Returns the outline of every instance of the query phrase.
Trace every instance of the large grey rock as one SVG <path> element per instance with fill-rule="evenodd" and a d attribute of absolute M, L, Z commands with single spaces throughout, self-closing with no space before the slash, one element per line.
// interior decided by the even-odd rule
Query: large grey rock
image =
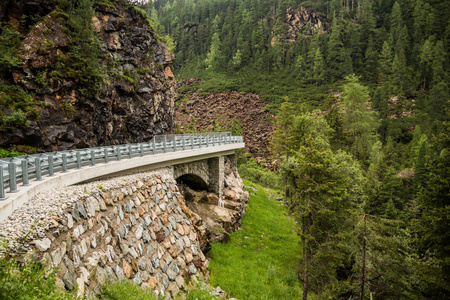
<path fill-rule="evenodd" d="M 39 251 L 43 252 L 47 251 L 50 247 L 51 246 L 51 242 L 50 239 L 46 238 L 39 240 L 34 241 L 35 244 Z"/>

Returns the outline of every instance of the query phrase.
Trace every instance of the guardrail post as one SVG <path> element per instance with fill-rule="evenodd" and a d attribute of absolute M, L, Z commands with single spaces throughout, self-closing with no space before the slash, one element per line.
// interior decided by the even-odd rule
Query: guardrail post
<path fill-rule="evenodd" d="M 24 159 L 26 160 L 22 160 L 21 164 L 22 172 L 22 178 L 23 186 L 26 186 L 30 185 L 29 182 L 28 165 L 28 158 Z"/>
<path fill-rule="evenodd" d="M 17 191 L 16 173 L 16 166 L 14 162 L 10 162 L 8 163 L 8 167 L 10 186 L 10 192 L 13 193 L 17 192 L 18 190 Z"/>
<path fill-rule="evenodd" d="M 129 145 L 128 147 L 129 157 L 130 159 L 133 158 L 132 147 L 132 145 Z"/>
<path fill-rule="evenodd" d="M 194 149 L 193 138 L 192 134 L 190 139 L 191 145 L 191 149 Z"/>
<path fill-rule="evenodd" d="M 176 135 L 174 135 L 173 144 L 173 150 L 175 153 L 176 149 Z"/>
<path fill-rule="evenodd" d="M 182 149 L 185 150 L 185 137 L 183 133 L 182 144 Z"/>
<path fill-rule="evenodd" d="M 54 176 L 54 170 L 53 161 L 54 159 L 52 155 L 49 155 L 48 158 L 48 167 L 49 175 L 47 176 L 51 177 Z"/>
<path fill-rule="evenodd" d="M 114 147 L 113 150 L 114 148 L 117 152 L 117 160 L 120 161 L 121 159 L 121 152 L 120 154 L 121 150 L 120 146 L 118 147 Z"/>
<path fill-rule="evenodd" d="M 41 165 L 40 158 L 38 157 L 36 157 L 35 160 L 36 179 L 36 181 L 40 181 L 42 180 L 41 169 Z"/>
<path fill-rule="evenodd" d="M 108 163 L 109 162 L 108 153 L 108 149 L 106 148 L 104 148 L 104 155 L 105 163 Z"/>
<path fill-rule="evenodd" d="M 201 148 L 202 141 L 202 137 L 200 135 L 198 138 L 199 144 L 199 148 Z"/>
<path fill-rule="evenodd" d="M 213 135 L 213 146 L 215 146 L 215 132 Z"/>
<path fill-rule="evenodd" d="M 67 172 L 67 155 L 66 153 L 62 153 L 62 171 L 63 173 Z"/>
<path fill-rule="evenodd" d="M 152 154 L 155 154 L 156 150 L 156 144 L 155 139 L 153 136 L 152 145 Z"/>
<path fill-rule="evenodd" d="M 91 166 L 95 166 L 95 151 L 93 150 L 90 151 L 91 159 Z"/>
<path fill-rule="evenodd" d="M 166 153 L 167 149 L 166 151 L 166 147 L 167 139 L 165 134 L 164 136 L 163 147 L 163 152 Z"/>
<path fill-rule="evenodd" d="M 4 186 L 3 175 L 3 167 L 0 167 L 0 200 L 4 200 L 6 199 L 5 194 Z"/>
<path fill-rule="evenodd" d="M 82 168 L 81 163 L 81 154 L 78 150 L 76 153 L 77 165 L 77 169 L 81 169 Z"/>
<path fill-rule="evenodd" d="M 143 144 L 140 144 L 140 155 L 141 157 L 144 156 L 144 148 Z"/>

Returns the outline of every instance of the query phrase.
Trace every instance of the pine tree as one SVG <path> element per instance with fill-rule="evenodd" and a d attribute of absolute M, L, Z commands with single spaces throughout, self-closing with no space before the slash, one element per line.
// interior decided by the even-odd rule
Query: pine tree
<path fill-rule="evenodd" d="M 320 50 L 320 47 L 318 47 L 315 54 L 313 65 L 313 78 L 314 78 L 316 82 L 316 86 L 321 82 L 323 81 L 324 77 L 324 61 L 323 56 Z"/>
<path fill-rule="evenodd" d="M 429 38 L 428 38 L 425 42 L 421 48 L 420 55 L 420 59 L 422 67 L 422 71 L 423 85 L 422 89 L 425 90 L 430 79 L 431 75 L 431 68 L 432 62 L 434 58 L 434 38 L 433 36 Z"/>
<path fill-rule="evenodd" d="M 447 53 L 445 50 L 443 42 L 440 40 L 436 42 L 434 49 L 434 54 L 433 59 L 431 64 L 432 72 L 433 83 L 436 84 L 440 82 L 446 82 L 447 78 L 446 70 L 445 65 L 446 67 L 446 61 Z"/>
<path fill-rule="evenodd" d="M 419 150 L 416 161 L 415 162 L 415 169 L 413 181 L 413 191 L 414 195 L 417 195 L 421 188 L 425 187 L 427 175 L 426 162 L 427 143 L 424 139 L 420 144 Z"/>
<path fill-rule="evenodd" d="M 363 69 L 364 78 L 368 81 L 372 82 L 376 82 L 376 81 L 378 77 L 378 54 L 374 48 L 373 40 L 373 36 L 371 35 L 368 42 L 367 48 L 365 53 L 364 64 L 364 71 Z"/>
<path fill-rule="evenodd" d="M 429 257 L 434 258 L 438 261 L 438 266 L 439 272 L 435 274 L 432 296 L 436 299 L 444 299 L 450 292 L 450 287 L 447 282 L 450 282 L 450 262 L 448 253 L 450 253 L 450 134 L 450 127 L 448 123 L 444 123 L 444 130 L 437 141 L 437 147 L 438 151 L 437 155 L 430 160 L 428 167 L 427 181 L 419 193 L 418 199 L 421 215 L 419 220 L 418 237 L 419 254 L 425 258 Z"/>
<path fill-rule="evenodd" d="M 392 53 L 391 48 L 388 42 L 386 40 L 383 44 L 379 59 L 380 71 L 380 82 L 383 83 L 388 81 L 391 75 L 392 71 Z"/>
<path fill-rule="evenodd" d="M 275 121 L 277 126 L 272 135 L 272 150 L 278 160 L 291 154 L 292 144 L 291 134 L 294 122 L 294 105 L 290 102 L 288 97 L 285 97 L 285 100 L 282 104 L 277 114 Z"/>
<path fill-rule="evenodd" d="M 336 80 L 341 78 L 342 74 L 342 64 L 343 66 L 345 52 L 341 38 L 342 31 L 336 15 L 333 15 L 333 18 L 331 28 L 331 32 L 328 44 L 327 67 L 328 73 L 327 77 L 331 80 Z"/>
<path fill-rule="evenodd" d="M 303 299 L 307 299 L 310 290 L 317 290 L 321 284 L 329 283 L 331 278 L 335 277 L 335 270 L 339 262 L 339 252 L 336 243 L 340 243 L 337 236 L 345 218 L 341 202 L 346 192 L 344 185 L 347 179 L 339 173 L 339 166 L 335 164 L 332 154 L 327 145 L 311 136 L 306 139 L 306 146 L 301 147 L 296 156 L 297 168 L 292 170 L 296 183 L 297 192 L 299 196 L 299 201 L 296 209 L 301 225 L 301 234 L 303 241 L 302 258 Z M 310 280 L 313 276 L 316 280 Z"/>
<path fill-rule="evenodd" d="M 401 223 L 395 220 L 383 218 L 365 213 L 362 213 L 355 227 L 355 231 L 354 235 L 359 245 L 356 256 L 356 261 L 354 265 L 354 276 L 360 279 L 354 283 L 354 290 L 353 295 L 359 299 L 410 299 L 415 296 L 412 292 L 412 283 L 414 274 L 408 260 L 410 256 L 411 250 L 408 246 L 409 234 L 400 228 Z"/>
<path fill-rule="evenodd" d="M 368 88 L 359 83 L 359 78 L 353 75 L 345 77 L 347 82 L 343 87 L 343 100 L 342 107 L 345 111 L 344 115 L 344 125 L 352 138 L 352 150 L 354 159 L 368 156 L 368 149 L 370 149 L 374 141 L 375 133 L 377 122 L 375 113 L 370 108 L 368 104 L 369 95 Z"/>
<path fill-rule="evenodd" d="M 214 68 L 220 65 L 221 59 L 222 59 L 221 48 L 221 44 L 219 36 L 217 32 L 213 35 L 211 43 L 210 50 L 207 55 L 205 62 L 207 66 L 207 69 Z"/>

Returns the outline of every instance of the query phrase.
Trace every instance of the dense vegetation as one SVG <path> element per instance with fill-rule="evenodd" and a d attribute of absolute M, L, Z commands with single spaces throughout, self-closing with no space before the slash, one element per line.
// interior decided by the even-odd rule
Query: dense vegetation
<path fill-rule="evenodd" d="M 299 222 L 302 241 L 299 278 L 303 283 L 303 300 L 311 294 L 322 298 L 397 299 L 445 299 L 450 291 L 450 221 L 450 116 L 449 87 L 450 5 L 448 1 L 416 0 L 289 1 L 241 0 L 214 1 L 210 0 L 159 0 L 147 8 L 166 33 L 175 37 L 176 73 L 183 77 L 195 75 L 203 78 L 203 83 L 182 88 L 182 92 L 197 91 L 204 93 L 232 90 L 258 93 L 268 101 L 268 108 L 277 113 L 277 129 L 273 137 L 273 154 L 280 162 L 277 175 L 284 190 L 286 203 Z M 295 37 L 286 16 L 301 6 L 315 13 L 322 25 L 315 29 L 306 23 L 300 25 Z M 274 184 L 274 177 L 251 160 L 240 168 L 245 176 Z"/>

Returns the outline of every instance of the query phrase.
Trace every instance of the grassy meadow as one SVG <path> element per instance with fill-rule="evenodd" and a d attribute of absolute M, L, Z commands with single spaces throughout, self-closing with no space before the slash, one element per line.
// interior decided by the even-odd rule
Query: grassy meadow
<path fill-rule="evenodd" d="M 212 245 L 212 249 L 209 254 L 212 259 L 209 267 L 211 276 L 211 285 L 220 287 L 228 293 L 230 297 L 235 297 L 239 299 L 299 299 L 301 295 L 301 287 L 296 272 L 298 263 L 301 257 L 300 240 L 296 233 L 296 225 L 293 219 L 287 213 L 287 209 L 274 199 L 279 195 L 275 191 L 256 185 L 244 180 L 245 186 L 253 186 L 257 190 L 247 189 L 251 194 L 247 212 L 243 219 L 243 223 L 240 230 L 231 234 L 229 243 L 223 244 L 217 243 Z"/>

